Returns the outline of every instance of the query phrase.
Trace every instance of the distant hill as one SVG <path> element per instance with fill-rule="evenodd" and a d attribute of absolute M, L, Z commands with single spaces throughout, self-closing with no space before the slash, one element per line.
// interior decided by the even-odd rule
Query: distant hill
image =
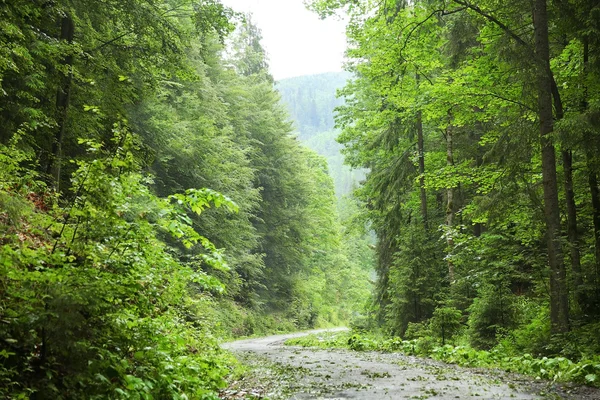
<path fill-rule="evenodd" d="M 334 129 L 333 109 L 342 104 L 344 100 L 336 98 L 336 90 L 343 87 L 351 75 L 345 72 L 335 72 L 315 75 L 309 75 L 285 79 L 277 82 L 277 88 L 287 106 L 302 139 L 310 137 L 317 133 Z"/>
<path fill-rule="evenodd" d="M 364 178 L 364 171 L 351 170 L 348 166 L 343 165 L 343 157 L 340 152 L 342 146 L 335 141 L 339 132 L 334 129 L 334 108 L 343 104 L 343 100 L 335 97 L 337 89 L 342 88 L 351 75 L 345 72 L 338 72 L 289 78 L 279 81 L 276 86 L 282 97 L 282 101 L 287 106 L 298 133 L 298 138 L 307 146 L 325 157 L 328 161 L 330 173 L 335 183 L 336 195 L 340 197 L 350 193 L 360 180 Z"/>

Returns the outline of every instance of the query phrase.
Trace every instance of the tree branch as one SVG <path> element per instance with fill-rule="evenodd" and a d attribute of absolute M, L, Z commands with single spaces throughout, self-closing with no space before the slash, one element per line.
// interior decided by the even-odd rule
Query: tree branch
<path fill-rule="evenodd" d="M 464 0 L 452 0 L 453 2 L 473 11 L 499 27 L 511 37 L 519 44 L 530 50 L 535 55 L 535 51 L 529 44 L 506 25 L 495 17 L 485 12 L 478 6 L 471 4 Z M 546 72 L 551 80 L 552 89 L 551 88 L 556 115 L 556 119 L 563 119 L 564 114 L 561 97 L 555 79 L 554 75 L 549 68 Z M 541 63 L 536 54 L 533 58 L 537 63 Z"/>
<path fill-rule="evenodd" d="M 463 0 L 452 0 L 453 2 L 462 6 L 466 9 L 469 9 L 473 11 L 499 27 L 504 31 L 518 43 L 522 45 L 531 50 L 533 50 L 529 44 L 506 25 L 495 17 L 487 13 L 477 6 L 469 3 Z"/>
<path fill-rule="evenodd" d="M 488 96 L 492 97 L 497 98 L 504 101 L 518 105 L 530 111 L 535 112 L 536 112 L 536 110 L 525 104 L 516 100 L 511 99 L 494 93 L 467 93 L 467 96 L 480 97 L 484 97 Z"/>

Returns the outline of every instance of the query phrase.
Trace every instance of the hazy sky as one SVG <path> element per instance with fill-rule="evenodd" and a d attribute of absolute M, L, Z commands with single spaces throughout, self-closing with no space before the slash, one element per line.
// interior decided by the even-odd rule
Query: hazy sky
<path fill-rule="evenodd" d="M 262 43 L 268 54 L 270 70 L 276 80 L 303 75 L 335 71 L 341 71 L 346 42 L 345 37 L 344 23 L 334 19 L 320 20 L 317 15 L 305 9 L 302 0 L 222 0 L 223 3 L 237 11 L 252 12 L 253 16 L 253 22 L 261 29 L 263 38 Z"/>

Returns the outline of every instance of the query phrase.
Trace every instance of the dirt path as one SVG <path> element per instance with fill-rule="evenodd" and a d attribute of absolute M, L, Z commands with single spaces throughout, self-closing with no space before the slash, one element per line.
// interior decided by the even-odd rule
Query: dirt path
<path fill-rule="evenodd" d="M 251 366 L 254 376 L 235 383 L 229 390 L 224 392 L 224 398 L 233 399 L 251 395 L 250 398 L 290 399 L 364 399 L 369 400 L 392 399 L 510 399 L 600 399 L 600 391 L 588 388 L 566 388 L 533 381 L 528 378 L 495 371 L 483 371 L 459 367 L 421 358 L 406 356 L 396 353 L 356 352 L 344 350 L 321 350 L 284 346 L 283 342 L 289 338 L 301 336 L 308 333 L 299 333 L 226 343 L 224 347 L 235 353 L 242 362 Z"/>

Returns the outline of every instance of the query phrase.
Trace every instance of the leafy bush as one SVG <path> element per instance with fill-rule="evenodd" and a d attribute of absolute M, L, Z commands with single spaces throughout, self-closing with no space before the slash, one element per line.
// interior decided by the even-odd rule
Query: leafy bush
<path fill-rule="evenodd" d="M 350 339 L 353 335 L 349 332 L 323 332 L 321 333 L 308 335 L 286 340 L 285 344 L 293 346 L 328 348 L 348 348 Z"/>
<path fill-rule="evenodd" d="M 222 354 L 210 330 L 206 311 L 211 305 L 211 293 L 222 292 L 223 286 L 204 269 L 227 269 L 219 250 L 191 227 L 187 212 L 200 213 L 212 203 L 236 208 L 227 198 L 209 190 L 193 190 L 165 199 L 154 196 L 147 187 L 151 180 L 140 175 L 134 159 L 135 138 L 119 125 L 115 125 L 114 147 L 89 141 L 85 145 L 95 155 L 90 161 L 80 160 L 72 177 L 73 193 L 65 205 L 57 203 L 48 191 L 32 192 L 30 188 L 42 186 L 22 171 L 19 163 L 26 159 L 15 147 L 0 147 L 0 159 L 8 168 L 0 167 L 0 171 L 13 171 L 0 188 L 1 200 L 19 205 L 10 213 L 0 213 L 0 284 L 4 289 L 0 305 L 3 323 L 0 327 L 0 398 L 24 398 L 35 396 L 60 398 L 216 398 L 215 392 L 223 385 L 231 360 Z M 190 255 L 189 262 L 183 264 L 161 238 L 175 236 Z"/>
<path fill-rule="evenodd" d="M 571 359 L 588 359 L 600 354 L 600 335 L 598 335 L 600 328 L 600 323 L 585 324 L 587 325 L 573 327 L 569 332 L 559 335 L 552 336 L 545 347 L 546 354 L 558 354 Z"/>
<path fill-rule="evenodd" d="M 379 344 L 374 340 L 370 338 L 362 336 L 358 334 L 353 334 L 348 340 L 348 347 L 352 350 L 361 351 L 372 350 L 376 350 Z"/>
<path fill-rule="evenodd" d="M 521 306 L 524 312 L 525 316 L 529 321 L 515 329 L 499 341 L 499 345 L 506 353 L 511 355 L 526 354 L 531 354 L 537 357 L 552 355 L 546 345 L 551 342 L 550 325 L 547 306 L 534 304 L 526 304 Z"/>
<path fill-rule="evenodd" d="M 374 322 L 372 318 L 366 315 L 360 314 L 352 317 L 349 325 L 352 330 L 359 333 L 366 333 L 374 329 Z"/>
<path fill-rule="evenodd" d="M 404 338 L 409 340 L 423 337 L 430 336 L 429 324 L 426 322 L 422 322 L 416 323 L 410 322 L 405 333 Z"/>
<path fill-rule="evenodd" d="M 490 284 L 485 284 L 479 289 L 478 294 L 469 308 L 469 338 L 472 345 L 477 348 L 484 349 L 490 349 L 496 344 L 499 334 L 506 332 L 507 329 L 514 328 L 518 320 L 518 312 L 516 297 L 510 291 L 506 285 L 495 286 Z"/>
<path fill-rule="evenodd" d="M 462 327 L 461 323 L 462 317 L 461 311 L 453 307 L 440 307 L 435 310 L 431 319 L 430 320 L 430 329 L 433 334 L 442 341 L 442 345 L 445 345 L 447 340 L 451 339 L 460 331 Z"/>

